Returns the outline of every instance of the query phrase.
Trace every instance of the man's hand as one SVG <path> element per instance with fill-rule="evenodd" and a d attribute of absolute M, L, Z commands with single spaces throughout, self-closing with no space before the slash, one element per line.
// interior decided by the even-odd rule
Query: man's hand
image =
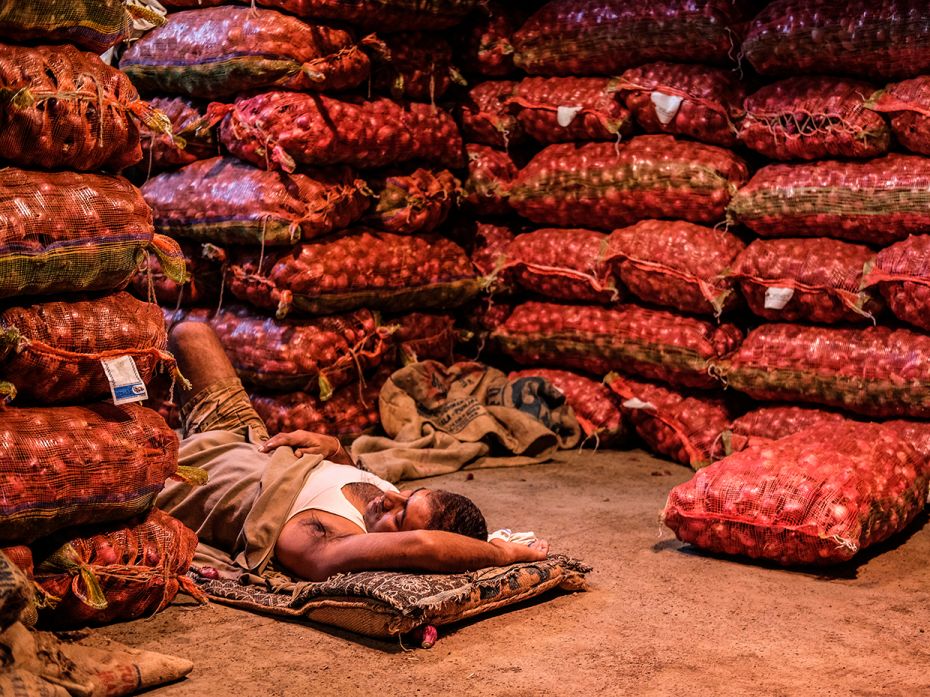
<path fill-rule="evenodd" d="M 292 447 L 297 455 L 319 455 L 326 459 L 332 460 L 342 449 L 340 441 L 334 437 L 302 430 L 285 433 L 280 433 L 264 442 L 259 448 L 260 452 L 267 453 L 279 447 L 287 446 Z"/>
<path fill-rule="evenodd" d="M 541 561 L 546 559 L 549 551 L 549 544 L 546 540 L 538 539 L 529 545 L 506 542 L 500 539 L 494 539 L 490 543 L 499 549 L 503 552 L 505 561 L 501 565 L 506 565 L 521 562 Z"/>

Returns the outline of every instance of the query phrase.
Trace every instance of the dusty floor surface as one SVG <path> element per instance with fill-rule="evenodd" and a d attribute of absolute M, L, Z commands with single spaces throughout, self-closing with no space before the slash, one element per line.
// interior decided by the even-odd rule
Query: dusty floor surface
<path fill-rule="evenodd" d="M 561 455 L 559 462 L 527 468 L 477 471 L 471 481 L 462 472 L 427 482 L 472 496 L 485 511 L 491 526 L 533 530 L 549 538 L 554 549 L 583 559 L 593 566 L 590 592 L 557 596 L 445 630 L 433 650 L 404 651 L 399 645 L 375 642 L 318 627 L 283 622 L 223 607 L 174 607 L 154 618 L 110 627 L 103 632 L 131 645 L 189 657 L 197 666 L 184 682 L 150 692 L 157 697 L 205 695 L 344 697 L 411 695 L 762 695 L 766 696 L 831 695 L 930 695 L 930 528 L 925 514 L 908 533 L 828 577 L 702 556 L 659 527 L 658 516 L 670 487 L 689 478 L 689 470 L 634 451 Z"/>

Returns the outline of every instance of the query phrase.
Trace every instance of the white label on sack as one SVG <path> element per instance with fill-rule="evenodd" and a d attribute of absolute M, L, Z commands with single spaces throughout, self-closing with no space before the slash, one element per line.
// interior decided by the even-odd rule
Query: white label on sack
<path fill-rule="evenodd" d="M 148 396 L 146 388 L 134 360 L 130 355 L 107 359 L 101 359 L 102 366 L 111 388 L 114 404 L 122 404 L 146 400 Z"/>
<path fill-rule="evenodd" d="M 679 96 L 671 95 L 658 91 L 651 92 L 651 100 L 655 107 L 656 113 L 661 124 L 666 125 L 674 119 L 684 98 Z"/>
<path fill-rule="evenodd" d="M 632 398 L 623 402 L 622 406 L 632 409 L 645 409 L 654 410 L 657 408 L 652 403 L 646 402 L 641 400 L 637 398 Z"/>
<path fill-rule="evenodd" d="M 574 120 L 579 112 L 584 108 L 580 106 L 559 106 L 557 109 L 557 121 L 560 127 L 568 127 Z"/>
<path fill-rule="evenodd" d="M 768 287 L 765 292 L 764 305 L 764 309 L 781 310 L 788 304 L 794 294 L 794 289 L 782 287 Z"/>

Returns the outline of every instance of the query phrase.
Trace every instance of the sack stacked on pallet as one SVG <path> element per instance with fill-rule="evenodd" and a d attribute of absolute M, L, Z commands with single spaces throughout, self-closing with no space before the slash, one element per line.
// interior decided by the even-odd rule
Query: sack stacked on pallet
<path fill-rule="evenodd" d="M 184 242 L 192 257 L 204 256 L 223 268 L 223 285 L 197 277 L 185 297 L 155 281 L 159 301 L 170 307 L 201 305 L 216 310 L 208 316 L 271 429 L 308 428 L 348 438 L 377 427 L 377 393 L 390 371 L 378 370 L 419 358 L 452 359 L 452 317 L 444 313 L 478 293 L 478 277 L 462 249 L 439 233 L 459 195 L 459 179 L 449 170 L 465 163 L 456 122 L 435 103 L 460 76 L 452 63 L 452 45 L 434 30 L 453 26 L 480 3 L 473 0 L 425 2 L 352 2 L 260 2 L 257 7 L 218 3 L 168 2 L 167 24 L 145 34 L 121 55 L 120 67 L 144 94 L 153 96 L 171 113 L 178 139 L 153 138 L 147 165 L 140 169 L 143 195 L 154 210 L 156 229 Z M 150 285 L 140 277 L 139 290 Z"/>
<path fill-rule="evenodd" d="M 141 160 L 140 130 L 146 126 L 164 128 L 163 117 L 142 100 L 129 80 L 97 55 L 126 38 L 132 21 L 122 3 L 100 0 L 61 11 L 60 2 L 0 3 L 0 225 L 0 379 L 6 404 L 0 407 L 0 475 L 4 492 L 0 504 L 0 542 L 40 589 L 41 620 L 64 627 L 138 617 L 160 610 L 175 598 L 192 558 L 196 537 L 184 526 L 151 508 L 167 478 L 186 475 L 178 472 L 178 438 L 158 413 L 137 404 L 156 373 L 177 376 L 160 308 L 123 291 L 150 252 L 175 281 L 185 278 L 184 260 L 178 245 L 154 231 L 151 211 L 138 189 L 118 173 Z M 146 546 L 125 558 L 109 555 L 114 540 L 152 519 L 159 520 L 159 555 Z M 84 545 L 80 556 L 70 553 L 80 540 Z M 128 593 L 134 597 L 131 607 L 120 600 Z"/>

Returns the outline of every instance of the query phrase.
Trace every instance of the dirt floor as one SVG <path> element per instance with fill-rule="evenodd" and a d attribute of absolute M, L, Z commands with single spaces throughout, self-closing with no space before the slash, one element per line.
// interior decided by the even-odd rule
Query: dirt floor
<path fill-rule="evenodd" d="M 189 657 L 196 670 L 185 681 L 149 693 L 161 697 L 204 695 L 356 697 L 406 695 L 733 695 L 797 696 L 802 695 L 930 695 L 930 528 L 925 514 L 911 530 L 853 564 L 828 575 L 790 571 L 705 556 L 678 542 L 657 521 L 669 488 L 689 478 L 690 470 L 635 451 L 563 454 L 556 463 L 524 468 L 476 471 L 471 481 L 464 472 L 424 482 L 472 496 L 483 507 L 491 526 L 534 531 L 551 540 L 553 550 L 579 557 L 594 567 L 588 592 L 559 595 L 443 630 L 433 650 L 404 651 L 400 645 L 370 641 L 320 627 L 289 623 L 218 606 L 177 606 L 152 619 L 114 626 L 102 631 L 130 645 Z"/>

